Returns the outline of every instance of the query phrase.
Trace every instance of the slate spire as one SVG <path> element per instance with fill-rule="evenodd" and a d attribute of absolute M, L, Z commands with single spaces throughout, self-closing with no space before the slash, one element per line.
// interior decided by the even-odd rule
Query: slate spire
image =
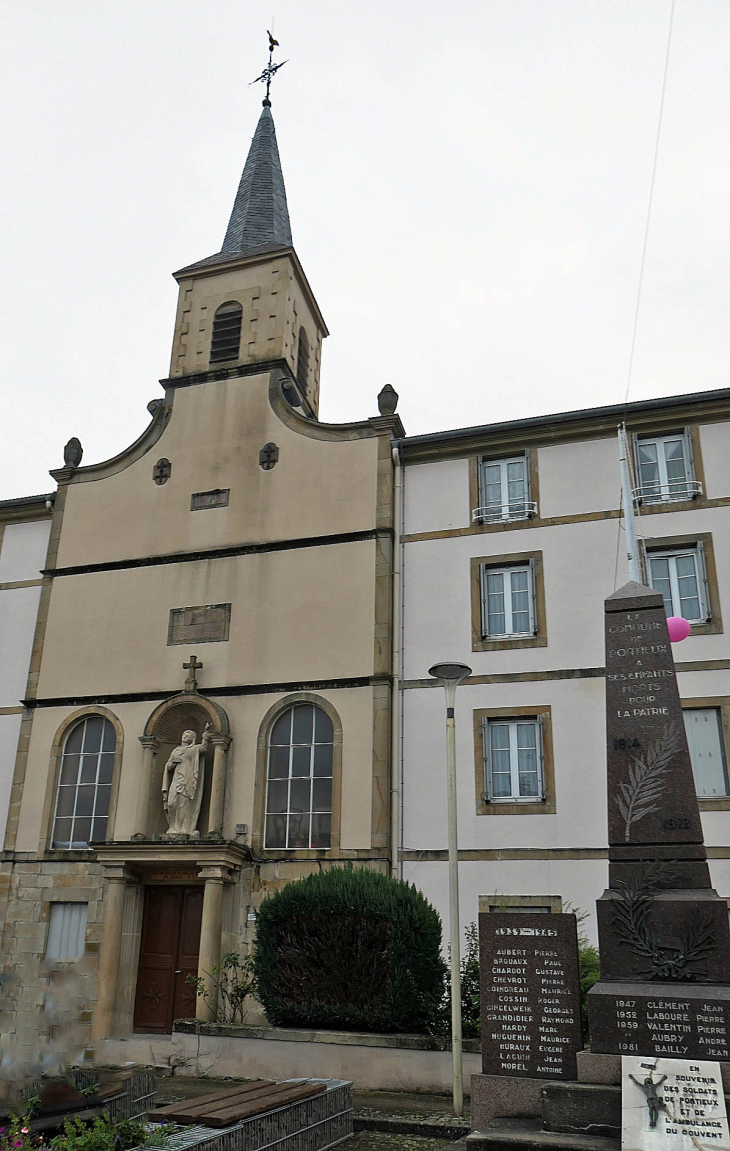
<path fill-rule="evenodd" d="M 230 256 L 247 253 L 265 246 L 291 246 L 292 240 L 285 188 L 269 100 L 265 99 L 238 188 L 221 253 Z"/>

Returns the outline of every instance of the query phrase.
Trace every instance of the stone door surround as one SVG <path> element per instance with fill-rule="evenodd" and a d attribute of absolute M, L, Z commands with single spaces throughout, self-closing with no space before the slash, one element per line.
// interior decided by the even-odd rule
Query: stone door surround
<path fill-rule="evenodd" d="M 196 1018 L 208 1021 L 215 1020 L 217 1004 L 209 973 L 220 960 L 223 898 L 223 887 L 233 883 L 239 871 L 249 860 L 249 849 L 234 843 L 216 844 L 196 841 L 187 843 L 155 843 L 134 841 L 106 845 L 97 852 L 104 879 L 104 918 L 97 979 L 97 995 L 92 1021 L 92 1039 L 113 1037 L 120 980 L 136 980 L 138 971 L 121 971 L 121 959 L 125 892 L 127 887 L 143 884 L 204 884 L 198 974 L 208 985 L 208 997 L 197 999 Z"/>

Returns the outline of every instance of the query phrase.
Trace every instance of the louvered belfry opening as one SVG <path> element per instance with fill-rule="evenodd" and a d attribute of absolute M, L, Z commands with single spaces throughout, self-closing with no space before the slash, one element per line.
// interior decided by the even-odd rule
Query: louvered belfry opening
<path fill-rule="evenodd" d="M 309 363 L 309 348 L 307 336 L 303 326 L 299 331 L 297 359 L 297 381 L 305 392 L 307 388 Z"/>
<path fill-rule="evenodd" d="M 242 322 L 242 305 L 237 302 L 229 302 L 221 306 L 216 312 L 214 318 L 209 362 L 212 364 L 239 359 Z"/>

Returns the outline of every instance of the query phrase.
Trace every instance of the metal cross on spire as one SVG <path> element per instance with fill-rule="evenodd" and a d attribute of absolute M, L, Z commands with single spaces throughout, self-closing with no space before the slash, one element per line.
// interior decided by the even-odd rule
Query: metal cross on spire
<path fill-rule="evenodd" d="M 284 61 L 277 64 L 273 64 L 273 52 L 275 47 L 279 46 L 279 42 L 274 38 L 271 32 L 267 30 L 269 41 L 269 59 L 268 64 L 261 73 L 249 86 L 252 84 L 265 81 L 266 85 L 266 91 L 265 104 L 269 103 L 270 86 L 272 78 L 281 67 L 288 61 Z"/>

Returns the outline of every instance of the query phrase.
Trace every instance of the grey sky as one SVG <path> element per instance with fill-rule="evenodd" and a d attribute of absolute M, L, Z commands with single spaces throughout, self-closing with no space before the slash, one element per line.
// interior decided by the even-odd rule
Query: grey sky
<path fill-rule="evenodd" d="M 138 436 L 148 419 L 144 404 L 161 393 L 157 380 L 167 375 L 176 297 L 172 270 L 218 251 L 264 92 L 247 84 L 262 70 L 272 10 L 284 60 L 272 98 L 296 248 L 332 333 L 323 350 L 322 419 L 337 421 L 371 416 L 380 386 L 390 381 L 401 395 L 399 411 L 410 434 L 623 400 L 671 0 L 368 0 L 368 4 L 296 0 L 3 0 L 4 178 L 0 187 L 2 218 L 3 409 L 6 416 L 0 499 L 53 489 L 47 469 L 61 465 L 65 440 L 78 434 L 87 464 L 111 456 Z M 726 0 L 678 0 L 631 399 L 714 388 L 728 384 L 730 275 L 730 6 Z"/>

